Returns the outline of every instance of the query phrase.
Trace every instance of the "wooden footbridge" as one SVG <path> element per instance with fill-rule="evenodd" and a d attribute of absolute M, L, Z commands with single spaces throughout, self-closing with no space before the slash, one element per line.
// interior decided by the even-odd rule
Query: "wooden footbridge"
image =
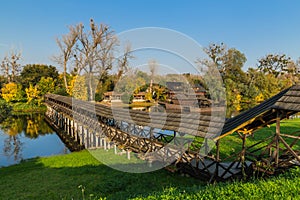
<path fill-rule="evenodd" d="M 300 151 L 299 147 L 300 131 L 288 134 L 280 132 L 280 121 L 294 115 L 300 111 L 300 86 L 296 85 L 283 91 L 259 105 L 233 118 L 224 121 L 221 117 L 217 117 L 212 114 L 186 113 L 150 113 L 119 108 L 114 108 L 96 103 L 82 101 L 67 97 L 51 94 L 45 95 L 45 101 L 47 106 L 46 119 L 72 150 L 104 148 L 113 145 L 125 151 L 138 153 L 140 158 L 151 161 L 164 162 L 169 161 L 176 170 L 203 179 L 211 181 L 216 180 L 223 180 L 248 176 L 254 173 L 273 174 L 283 169 L 300 164 Z M 276 129 L 274 133 L 263 135 L 254 135 L 255 131 L 276 122 Z M 212 150 L 210 144 L 215 144 Z M 253 140 L 257 136 L 259 140 Z"/>

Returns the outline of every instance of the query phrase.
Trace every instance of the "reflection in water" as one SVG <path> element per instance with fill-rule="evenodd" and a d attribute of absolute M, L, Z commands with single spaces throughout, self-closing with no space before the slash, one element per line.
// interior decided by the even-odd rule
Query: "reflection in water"
<path fill-rule="evenodd" d="M 6 140 L 5 138 L 4 151 L 4 155 L 7 157 L 12 157 L 13 155 L 14 161 L 15 161 L 19 162 L 22 158 L 21 151 L 20 152 L 22 144 L 18 136 L 16 135 L 12 135 L 14 136 L 9 135 L 9 136 Z"/>
<path fill-rule="evenodd" d="M 1 143 L 3 140 L 3 155 L 9 160 L 13 159 L 13 163 L 17 163 L 23 159 L 24 145 L 25 141 L 27 143 L 27 147 L 25 144 L 27 151 L 25 157 L 27 158 L 34 155 L 42 156 L 47 155 L 58 154 L 57 150 L 46 149 L 47 145 L 51 148 L 58 148 L 63 146 L 63 150 L 60 149 L 61 153 L 68 153 L 69 151 L 64 146 L 57 136 L 54 132 L 44 120 L 44 114 L 29 114 L 27 115 L 14 115 L 7 118 L 1 122 L 0 127 L 0 141 Z M 0 161 L 0 167 L 4 164 L 7 165 L 7 163 L 3 163 L 3 157 Z M 45 137 L 43 137 L 47 135 L 52 136 L 48 137 L 48 141 L 45 141 Z M 39 142 L 40 146 L 33 142 L 33 140 Z M 28 153 L 28 148 L 31 148 L 30 152 Z M 2 145 L 0 143 L 0 148 Z M 38 149 L 37 147 L 42 148 Z M 40 155 L 39 153 L 44 154 Z"/>

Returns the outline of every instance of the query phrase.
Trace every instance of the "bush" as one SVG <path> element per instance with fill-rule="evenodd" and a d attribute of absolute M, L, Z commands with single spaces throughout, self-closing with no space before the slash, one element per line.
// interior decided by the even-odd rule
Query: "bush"
<path fill-rule="evenodd" d="M 12 110 L 12 107 L 5 101 L 0 99 L 0 112 L 1 110 L 0 115 L 0 122 L 7 118 L 10 114 Z"/>

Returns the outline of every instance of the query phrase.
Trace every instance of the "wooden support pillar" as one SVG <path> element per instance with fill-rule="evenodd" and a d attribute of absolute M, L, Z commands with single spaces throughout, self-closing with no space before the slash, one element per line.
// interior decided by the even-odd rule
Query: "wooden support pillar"
<path fill-rule="evenodd" d="M 130 160 L 130 150 L 127 150 L 127 159 Z"/>
<path fill-rule="evenodd" d="M 60 112 L 58 115 L 58 123 L 60 128 L 62 128 L 62 114 Z"/>
<path fill-rule="evenodd" d="M 276 146 L 275 161 L 276 167 L 278 167 L 279 161 L 279 145 L 280 129 L 280 121 L 281 117 L 279 111 L 277 111 L 276 124 L 276 142 L 275 140 Z"/>
<path fill-rule="evenodd" d="M 114 154 L 117 154 L 117 147 L 114 143 Z"/>
<path fill-rule="evenodd" d="M 102 144 L 99 144 L 101 141 L 100 137 L 97 133 L 95 137 L 97 138 L 95 138 L 96 142 L 95 140 L 96 144 L 95 147 L 98 148 L 100 148 L 98 147 Z"/>
<path fill-rule="evenodd" d="M 91 148 L 95 147 L 94 140 L 94 132 L 92 129 L 89 133 L 89 145 Z"/>
<path fill-rule="evenodd" d="M 89 140 L 89 130 L 88 129 L 84 129 L 84 144 L 87 149 L 90 147 Z"/>
<path fill-rule="evenodd" d="M 73 136 L 73 128 L 72 121 L 73 120 L 69 119 L 69 133 L 72 138 Z"/>
<path fill-rule="evenodd" d="M 103 138 L 100 138 L 100 147 L 103 147 Z"/>
<path fill-rule="evenodd" d="M 80 144 L 83 145 L 84 143 L 84 128 L 81 124 L 80 129 Z"/>
<path fill-rule="evenodd" d="M 75 141 L 79 142 L 78 141 L 78 125 L 75 121 L 74 124 L 74 135 Z"/>
<path fill-rule="evenodd" d="M 241 156 L 240 160 L 241 159 L 242 174 L 245 178 L 246 177 L 245 168 L 246 167 L 245 164 L 245 160 L 246 144 L 246 134 L 243 134 L 242 137 L 242 149 L 240 157 Z"/>
<path fill-rule="evenodd" d="M 107 143 L 105 138 L 104 141 L 104 150 L 107 150 Z"/>
<path fill-rule="evenodd" d="M 216 143 L 216 166 L 215 170 L 214 177 L 219 177 L 219 169 L 220 155 L 220 140 L 217 140 Z"/>
<path fill-rule="evenodd" d="M 204 151 L 205 155 L 208 155 L 208 148 L 209 148 L 208 144 L 208 140 L 206 137 L 204 140 Z"/>
<path fill-rule="evenodd" d="M 216 161 L 219 162 L 220 160 L 220 140 L 217 140 L 216 143 Z"/>
<path fill-rule="evenodd" d="M 67 126 L 67 117 L 63 116 L 63 120 L 64 130 L 66 133 L 68 131 Z"/>

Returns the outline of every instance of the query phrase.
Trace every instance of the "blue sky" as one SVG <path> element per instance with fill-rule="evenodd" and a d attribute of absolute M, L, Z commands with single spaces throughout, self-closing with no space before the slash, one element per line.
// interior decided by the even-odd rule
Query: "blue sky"
<path fill-rule="evenodd" d="M 244 68 L 255 66 L 259 58 L 269 53 L 285 53 L 295 60 L 300 57 L 300 1 L 268 0 L 261 1 L 255 0 L 250 1 L 234 0 L 223 1 L 219 0 L 205 1 L 151 0 L 111 0 L 86 0 L 82 1 L 76 0 L 11 0 L 1 1 L 0 16 L 0 60 L 12 47 L 22 49 L 23 55 L 22 64 L 37 63 L 54 64 L 49 58 L 59 52 L 54 39 L 68 32 L 67 26 L 82 22 L 87 25 L 91 17 L 98 23 L 102 22 L 109 25 L 118 33 L 130 29 L 144 27 L 161 27 L 175 30 L 187 35 L 204 47 L 213 42 L 224 42 L 227 46 L 236 48 L 245 54 L 248 60 Z"/>

